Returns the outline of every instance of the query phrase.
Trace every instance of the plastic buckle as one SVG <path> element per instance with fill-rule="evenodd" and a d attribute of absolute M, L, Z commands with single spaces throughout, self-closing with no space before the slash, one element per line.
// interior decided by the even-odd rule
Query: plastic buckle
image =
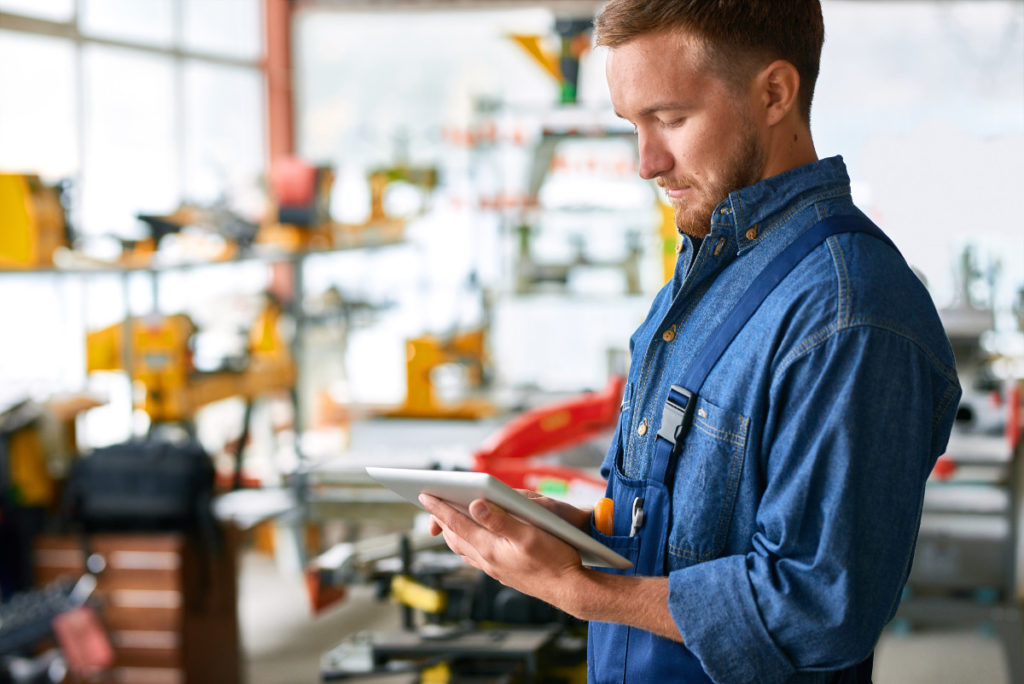
<path fill-rule="evenodd" d="M 695 397 L 693 393 L 679 385 L 673 385 L 670 390 L 669 395 L 664 405 L 661 424 L 657 434 L 676 448 L 680 446 L 689 428 L 692 417 L 692 411 L 695 401 Z"/>

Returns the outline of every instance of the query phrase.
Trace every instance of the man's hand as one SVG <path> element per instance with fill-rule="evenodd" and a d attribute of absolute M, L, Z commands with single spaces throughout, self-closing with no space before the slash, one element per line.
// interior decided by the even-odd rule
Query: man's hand
<path fill-rule="evenodd" d="M 565 612 L 583 620 L 596 620 L 631 625 L 677 641 L 682 641 L 668 608 L 669 581 L 667 577 L 643 577 L 615 575 L 584 568 L 574 548 L 535 526 L 522 522 L 495 505 L 481 499 L 470 502 L 469 517 L 441 500 L 422 493 L 418 499 L 432 516 L 430 534 L 442 534 L 450 548 L 468 563 L 508 586 L 545 601 Z M 589 512 L 534 494 L 532 498 L 579 527 L 589 524 Z"/>
<path fill-rule="evenodd" d="M 421 493 L 419 500 L 432 515 L 431 534 L 442 534 L 449 547 L 469 564 L 481 570 L 505 585 L 539 598 L 568 612 L 572 612 L 569 600 L 584 572 L 578 552 L 574 548 L 535 526 L 522 522 L 490 502 L 480 499 L 473 501 L 469 508 L 470 516 L 465 515 L 440 499 Z M 537 501 L 557 514 L 563 511 L 579 519 L 580 510 L 565 503 L 551 509 L 557 502 L 535 495 L 545 501 Z"/>

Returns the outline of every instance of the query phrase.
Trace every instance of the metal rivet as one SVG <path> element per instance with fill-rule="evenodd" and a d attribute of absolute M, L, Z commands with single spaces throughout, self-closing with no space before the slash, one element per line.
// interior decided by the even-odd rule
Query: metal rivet
<path fill-rule="evenodd" d="M 642 437 L 646 434 L 647 430 L 647 423 L 645 418 L 638 427 L 637 434 Z"/>
<path fill-rule="evenodd" d="M 677 255 L 680 254 L 683 249 L 683 244 L 681 241 L 677 243 L 675 247 L 675 251 Z"/>
<path fill-rule="evenodd" d="M 720 214 L 727 215 L 731 213 L 731 208 L 725 207 L 720 210 Z"/>
<path fill-rule="evenodd" d="M 757 237 L 758 233 L 757 225 L 746 231 L 745 235 L 747 239 L 752 241 Z"/>
<path fill-rule="evenodd" d="M 699 417 L 704 418 L 708 417 L 706 411 L 702 408 L 698 409 L 697 413 Z"/>
<path fill-rule="evenodd" d="M 725 238 L 720 238 L 719 242 L 718 242 L 714 251 L 714 256 L 718 256 L 721 252 L 724 245 L 726 241 Z"/>

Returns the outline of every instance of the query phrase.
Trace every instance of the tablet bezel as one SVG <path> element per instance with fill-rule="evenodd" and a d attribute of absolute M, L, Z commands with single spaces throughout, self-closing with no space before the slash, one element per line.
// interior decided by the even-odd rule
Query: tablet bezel
<path fill-rule="evenodd" d="M 421 491 L 448 502 L 465 513 L 473 499 L 486 499 L 519 518 L 544 530 L 573 546 L 579 552 L 583 565 L 624 569 L 632 568 L 632 563 L 538 503 L 523 496 L 507 485 L 489 474 L 480 472 L 395 468 L 368 466 L 365 471 L 373 479 L 421 508 L 418 498 Z"/>

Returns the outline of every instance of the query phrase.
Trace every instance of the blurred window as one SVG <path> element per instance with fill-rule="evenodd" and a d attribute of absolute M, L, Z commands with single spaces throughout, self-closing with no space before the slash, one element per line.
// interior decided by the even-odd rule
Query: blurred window
<path fill-rule="evenodd" d="M 185 169 L 183 195 L 190 200 L 205 203 L 226 200 L 240 210 L 247 208 L 257 190 L 258 181 L 262 173 L 265 155 L 264 130 L 263 82 L 260 73 L 251 69 L 215 64 L 198 60 L 190 60 L 185 63 L 184 76 L 184 161 Z"/>
<path fill-rule="evenodd" d="M 69 21 L 74 15 L 74 6 L 75 0 L 0 0 L 0 11 L 18 14 L 55 21 Z"/>
<path fill-rule="evenodd" d="M 82 33 L 91 36 L 129 41 L 162 47 L 172 47 L 175 36 L 174 3 L 170 0 L 82 0 L 80 7 L 80 26 Z"/>
<path fill-rule="evenodd" d="M 173 211 L 179 198 L 174 65 L 171 58 L 128 49 L 88 44 L 84 56 L 85 111 L 84 126 L 85 140 L 81 187 L 81 220 L 90 232 L 113 233 L 123 237 L 133 236 L 136 213 L 163 213 Z"/>
<path fill-rule="evenodd" d="M 263 53 L 261 8 L 259 0 L 182 0 L 183 26 L 182 44 L 185 49 L 201 53 L 209 53 L 250 60 L 259 59 Z"/>
<path fill-rule="evenodd" d="M 75 62 L 74 45 L 69 41 L 43 36 L 0 30 L 0 91 L 2 99 L 0 106 L 0 170 L 36 172 L 52 178 L 68 177 L 77 172 L 79 162 L 76 129 Z"/>

